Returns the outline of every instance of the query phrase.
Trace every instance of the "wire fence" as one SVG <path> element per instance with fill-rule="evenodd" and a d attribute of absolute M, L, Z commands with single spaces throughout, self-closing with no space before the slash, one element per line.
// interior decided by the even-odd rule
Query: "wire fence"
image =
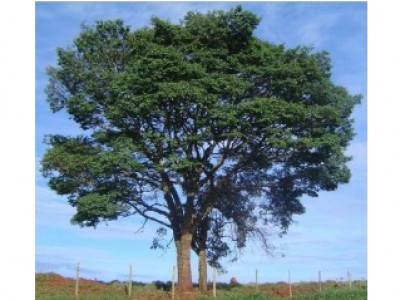
<path fill-rule="evenodd" d="M 300 294 L 305 289 L 300 289 L 301 285 L 305 285 L 308 283 L 293 283 L 292 278 L 292 273 L 289 269 L 287 272 L 287 277 L 282 276 L 284 280 L 274 284 L 270 283 L 260 283 L 260 273 L 257 268 L 254 273 L 254 282 L 245 285 L 248 290 L 250 289 L 255 293 L 266 292 L 267 286 L 278 295 L 292 298 L 294 294 Z M 312 291 L 317 292 L 321 292 L 325 289 L 336 287 L 349 290 L 367 288 L 367 281 L 362 278 L 361 280 L 353 280 L 350 271 L 346 272 L 345 281 L 342 276 L 339 281 L 335 280 L 329 280 L 323 281 L 323 275 L 321 269 L 316 272 L 315 281 L 311 282 L 312 286 Z M 168 293 L 169 299 L 176 300 L 177 292 L 176 294 L 177 274 L 176 266 L 171 267 L 171 281 L 164 283 L 161 281 L 157 281 L 152 283 L 156 288 Z M 218 291 L 222 291 L 228 288 L 240 286 L 236 279 L 227 284 L 218 282 L 217 270 L 213 268 L 212 271 L 212 282 L 208 284 L 210 294 L 214 297 L 218 297 Z M 89 280 L 80 277 L 81 267 L 80 262 L 76 264 L 74 283 L 74 294 L 76 298 L 79 298 L 83 289 L 89 289 L 88 284 Z M 128 281 L 118 282 L 124 287 L 125 291 L 129 298 L 135 296 L 135 291 L 133 278 L 134 278 L 133 266 L 130 264 L 127 269 Z M 95 280 L 90 282 L 96 282 Z"/>

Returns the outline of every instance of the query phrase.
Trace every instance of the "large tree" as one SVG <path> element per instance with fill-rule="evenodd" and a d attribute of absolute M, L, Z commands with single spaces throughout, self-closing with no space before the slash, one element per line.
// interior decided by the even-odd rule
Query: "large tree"
<path fill-rule="evenodd" d="M 351 96 L 344 87 L 335 85 L 330 78 L 331 63 L 327 52 L 315 53 L 305 46 L 290 49 L 263 41 L 252 35 L 261 19 L 239 6 L 227 12 L 216 11 L 205 14 L 189 12 L 178 26 L 153 17 L 152 26 L 133 31 L 120 20 L 96 22 L 95 26 L 82 26 L 82 31 L 70 47 L 57 49 L 58 66 L 48 68 L 49 82 L 47 89 L 48 101 L 53 111 L 65 110 L 83 130 L 82 136 L 47 136 L 48 149 L 41 162 L 43 174 L 49 178 L 49 186 L 59 194 L 68 196 L 69 203 L 77 210 L 71 222 L 84 226 L 95 226 L 100 222 L 136 214 L 172 230 L 177 253 L 179 291 L 192 290 L 190 253 L 194 235 L 217 206 L 222 192 L 228 191 L 225 201 L 237 200 L 238 208 L 256 204 L 258 222 L 280 222 L 284 229 L 290 224 L 292 215 L 305 212 L 300 200 L 302 195 L 317 196 L 320 190 L 332 191 L 350 179 L 345 150 L 353 136 L 351 113 L 360 96 Z M 162 200 L 152 196 L 156 190 L 163 194 Z"/>

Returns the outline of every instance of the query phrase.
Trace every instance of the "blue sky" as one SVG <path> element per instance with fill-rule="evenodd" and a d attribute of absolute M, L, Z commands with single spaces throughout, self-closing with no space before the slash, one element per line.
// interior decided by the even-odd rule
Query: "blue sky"
<path fill-rule="evenodd" d="M 243 7 L 256 13 L 262 20 L 255 33 L 258 37 L 273 43 L 282 43 L 289 47 L 300 45 L 313 45 L 316 50 L 326 50 L 330 52 L 333 64 L 332 79 L 335 83 L 345 86 L 351 93 L 364 95 L 363 102 L 354 110 L 356 136 L 347 152 L 354 157 L 350 165 L 353 176 L 351 182 L 330 193 L 321 193 L 318 199 L 302 199 L 307 211 L 304 215 L 296 217 L 296 221 L 283 238 L 272 238 L 277 249 L 275 256 L 271 257 L 264 254 L 255 242 L 249 245 L 237 262 L 224 264 L 229 272 L 220 276 L 219 280 L 228 281 L 233 275 L 241 282 L 253 282 L 255 269 L 259 269 L 259 281 L 275 281 L 286 280 L 287 269 L 291 269 L 292 281 L 303 281 L 316 280 L 319 269 L 324 279 L 344 279 L 348 270 L 354 279 L 367 278 L 367 52 L 367 4 L 363 2 L 258 2 L 248 3 L 242 2 Z M 99 226 L 96 230 L 69 225 L 69 220 L 73 213 L 65 198 L 58 196 L 47 187 L 46 181 L 39 172 L 39 162 L 46 148 L 43 142 L 44 135 L 52 133 L 75 134 L 80 133 L 79 127 L 63 113 L 52 114 L 46 101 L 44 90 L 47 80 L 45 73 L 46 66 L 56 64 L 55 48 L 68 46 L 79 33 L 81 22 L 92 24 L 94 20 L 121 18 L 134 29 L 148 25 L 152 15 L 177 22 L 190 10 L 206 11 L 216 9 L 227 9 L 241 2 L 139 2 L 135 3 L 65 2 L 37 2 L 35 16 L 35 168 L 35 272 L 53 272 L 73 277 L 75 264 L 80 263 L 83 277 L 106 280 L 127 279 L 129 264 L 133 264 L 135 281 L 169 280 L 172 267 L 175 263 L 175 250 L 173 246 L 166 252 L 150 250 L 151 241 L 157 226 L 148 223 L 143 232 L 135 233 L 141 225 L 141 219 L 127 219 Z M 192 254 L 193 279 L 197 282 L 197 257 Z"/>

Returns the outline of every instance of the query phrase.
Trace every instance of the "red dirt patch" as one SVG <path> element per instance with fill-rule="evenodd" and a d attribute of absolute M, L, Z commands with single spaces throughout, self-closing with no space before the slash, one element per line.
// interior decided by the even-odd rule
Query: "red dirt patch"
<path fill-rule="evenodd" d="M 53 273 L 49 273 L 45 274 L 36 274 L 36 295 L 75 295 L 75 280 L 71 278 L 67 278 L 57 274 Z M 79 295 L 101 295 L 108 294 L 109 287 L 104 283 L 93 280 L 83 279 L 85 278 L 79 278 Z"/>

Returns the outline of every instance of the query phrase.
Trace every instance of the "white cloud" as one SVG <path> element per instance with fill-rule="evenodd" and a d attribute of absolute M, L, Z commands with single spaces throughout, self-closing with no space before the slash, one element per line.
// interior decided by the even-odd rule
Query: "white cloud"
<path fill-rule="evenodd" d="M 368 146 L 366 141 L 355 141 L 350 144 L 350 145 L 347 150 L 347 153 L 353 157 L 353 166 L 355 167 L 362 168 L 366 169 L 367 165 L 367 150 Z"/>
<path fill-rule="evenodd" d="M 78 247 L 70 246 L 66 247 L 56 246 L 44 246 L 36 245 L 36 272 L 40 273 L 49 272 L 54 272 L 68 276 L 74 276 L 76 265 L 79 261 L 81 265 L 81 273 L 84 278 L 94 274 L 96 276 L 103 274 L 104 272 L 102 265 L 106 262 L 113 261 L 108 252 L 85 247 Z"/>
<path fill-rule="evenodd" d="M 93 260 L 95 261 L 107 259 L 109 258 L 109 254 L 107 252 L 85 247 L 76 247 L 70 246 L 66 247 L 56 246 L 50 246 L 36 245 L 36 254 L 39 259 L 43 257 L 47 260 L 51 262 L 56 261 L 62 261 L 66 260 L 71 261 L 75 261 L 78 259 Z"/>
<path fill-rule="evenodd" d="M 42 273 L 47 272 L 55 272 L 64 276 L 71 277 L 75 275 L 76 264 L 80 262 L 81 276 L 85 278 L 98 278 L 104 280 L 112 280 L 116 279 L 123 280 L 127 279 L 129 265 L 133 263 L 134 280 L 143 280 L 147 281 L 162 280 L 168 280 L 172 266 L 171 261 L 174 261 L 173 250 L 161 255 L 147 247 L 145 253 L 142 248 L 140 251 L 131 243 L 129 251 L 120 252 L 119 256 L 111 251 L 107 245 L 103 244 L 102 246 L 97 245 L 92 247 L 77 247 L 73 245 L 63 246 L 36 246 L 36 272 Z"/>
<path fill-rule="evenodd" d="M 337 22 L 339 18 L 339 14 L 335 14 L 328 14 L 321 16 L 311 18 L 313 19 L 308 19 L 302 20 L 300 26 L 297 26 L 296 29 L 300 40 L 304 41 L 305 44 L 313 45 L 318 48 L 323 48 L 324 44 L 329 38 L 326 34 Z"/>
<path fill-rule="evenodd" d="M 330 12 L 324 9 L 324 7 L 314 3 L 299 5 L 295 3 L 278 3 L 274 5 L 266 5 L 262 22 L 260 25 L 263 30 L 260 30 L 262 37 L 277 43 L 281 43 L 288 44 L 289 47 L 293 47 L 299 44 L 304 45 L 312 45 L 319 49 L 324 48 L 327 42 L 332 38 L 329 34 L 340 19 L 342 15 L 338 12 Z"/>
<path fill-rule="evenodd" d="M 54 10 L 50 9 L 47 9 L 42 3 L 38 2 L 36 2 L 36 7 L 35 12 L 36 22 L 38 19 L 42 19 L 47 20 L 57 18 L 58 15 L 57 14 Z"/>
<path fill-rule="evenodd" d="M 350 168 L 352 173 L 352 177 L 350 183 L 353 187 L 363 188 L 366 193 L 367 187 L 368 168 L 367 163 L 367 155 L 368 147 L 366 141 L 361 141 L 357 140 L 350 144 L 347 150 L 347 154 L 348 154 L 353 158 L 348 164 Z"/>
<path fill-rule="evenodd" d="M 148 25 L 152 16 L 156 16 L 175 22 L 179 22 L 188 11 L 193 11 L 206 12 L 215 9 L 227 9 L 235 4 L 227 2 L 209 2 L 206 7 L 200 3 L 192 2 L 129 2 L 119 3 L 107 2 L 103 3 L 97 2 L 62 2 L 64 3 L 50 4 L 43 3 L 37 5 L 36 16 L 40 18 L 56 20 L 61 16 L 66 17 L 71 17 L 75 19 L 79 19 L 80 23 L 87 21 L 113 19 L 119 18 L 124 20 L 127 24 L 131 24 L 136 28 Z"/>
<path fill-rule="evenodd" d="M 104 223 L 100 223 L 95 229 L 86 227 L 82 228 L 77 225 L 72 225 L 70 222 L 71 217 L 75 214 L 75 208 L 68 204 L 66 197 L 59 196 L 46 187 L 36 186 L 36 227 L 46 232 L 47 228 L 62 230 L 65 233 L 69 232 L 75 234 L 81 238 L 87 239 L 108 240 L 113 239 L 135 241 L 140 241 L 146 243 L 150 246 L 156 231 L 159 226 L 151 221 L 146 224 L 142 231 L 141 229 L 144 220 L 140 217 L 133 217 L 121 218 L 115 221 Z M 170 240 L 169 234 L 166 239 Z"/>
<path fill-rule="evenodd" d="M 146 243 L 150 246 L 154 236 L 155 236 L 155 232 L 158 227 L 157 225 L 150 222 L 141 230 L 142 223 L 136 218 L 131 217 L 130 220 L 125 220 L 121 219 L 116 221 L 110 222 L 107 224 L 101 223 L 96 229 L 92 228 L 80 228 L 80 235 L 83 237 L 93 239 L 108 240 L 113 239 L 122 240 L 124 239 L 132 241 L 140 241 Z"/>
<path fill-rule="evenodd" d="M 349 251 L 344 249 L 334 254 L 326 252 L 317 253 L 312 250 L 315 245 L 309 244 L 307 248 L 301 247 L 294 249 L 283 257 L 280 256 L 272 257 L 265 255 L 260 255 L 260 250 L 251 251 L 247 248 L 244 255 L 240 257 L 238 261 L 234 263 L 225 263 L 229 273 L 221 276 L 221 279 L 228 281 L 230 277 L 237 276 L 240 281 L 246 282 L 255 281 L 252 275 L 258 268 L 259 278 L 260 282 L 270 281 L 274 282 L 287 279 L 287 271 L 291 270 L 293 281 L 300 281 L 313 280 L 313 277 L 317 275 L 318 270 L 322 270 L 324 275 L 324 279 L 335 279 L 341 277 L 347 270 L 351 270 L 354 275 L 353 279 L 366 277 L 366 254 L 365 250 L 359 250 Z M 302 252 L 298 249 L 309 249 Z"/>

